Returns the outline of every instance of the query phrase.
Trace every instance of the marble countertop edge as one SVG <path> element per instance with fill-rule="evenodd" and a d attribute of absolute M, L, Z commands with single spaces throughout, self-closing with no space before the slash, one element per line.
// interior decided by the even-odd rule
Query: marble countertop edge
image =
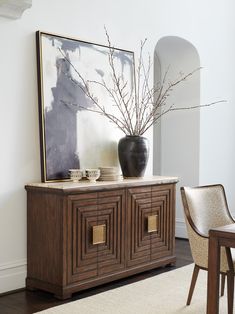
<path fill-rule="evenodd" d="M 38 183 L 32 183 L 26 184 L 25 188 L 30 187 L 46 188 L 50 189 L 63 190 L 63 191 L 76 189 L 77 190 L 93 190 L 99 188 L 115 188 L 132 186 L 136 186 L 156 184 L 163 184 L 176 183 L 179 181 L 178 177 L 164 176 L 145 176 L 147 177 L 125 179 L 114 181 L 97 181 L 94 183 L 92 183 L 87 180 L 77 182 L 67 181 L 52 182 Z"/>

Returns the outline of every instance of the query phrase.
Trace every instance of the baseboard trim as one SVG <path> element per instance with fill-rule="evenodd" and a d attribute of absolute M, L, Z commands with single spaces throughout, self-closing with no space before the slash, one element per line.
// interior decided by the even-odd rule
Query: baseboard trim
<path fill-rule="evenodd" d="M 20 289 L 25 287 L 26 269 L 26 260 L 24 259 L 25 260 L 20 260 L 8 263 L 2 264 L 0 264 L 0 294 L 6 293 L 11 291 Z"/>
<path fill-rule="evenodd" d="M 15 268 L 19 267 L 26 266 L 27 262 L 26 259 L 21 259 L 23 260 L 18 260 L 16 261 L 3 264 L 0 264 L 0 272 L 4 270 Z"/>
<path fill-rule="evenodd" d="M 187 233 L 186 227 L 184 219 L 178 218 L 176 218 L 176 228 L 175 233 L 176 237 L 182 238 L 186 238 L 186 239 L 188 238 Z"/>
<path fill-rule="evenodd" d="M 22 292 L 26 290 L 26 287 L 21 288 L 17 289 L 16 289 L 1 293 L 0 292 L 0 297 L 10 295 L 15 293 Z"/>

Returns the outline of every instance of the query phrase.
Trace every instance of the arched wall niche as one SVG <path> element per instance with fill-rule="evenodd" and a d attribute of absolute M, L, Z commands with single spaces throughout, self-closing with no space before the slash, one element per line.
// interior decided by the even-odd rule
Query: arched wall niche
<path fill-rule="evenodd" d="M 186 237 L 186 232 L 179 188 L 184 185 L 191 186 L 195 186 L 199 184 L 199 161 L 200 139 L 200 109 L 191 110 L 175 111 L 167 113 L 154 127 L 153 152 L 154 150 L 153 167 L 154 174 L 179 176 L 179 183 L 177 184 L 176 207 L 176 235 L 180 237 Z M 182 73 L 187 74 L 200 67 L 200 59 L 196 48 L 188 41 L 182 38 L 174 36 L 168 36 L 160 39 L 157 43 L 154 53 L 154 85 L 162 81 L 168 68 L 168 72 L 166 82 L 173 81 Z M 174 104 L 175 107 L 188 107 L 200 104 L 200 71 L 197 71 L 189 78 L 175 87 L 167 99 L 167 106 Z"/>
<path fill-rule="evenodd" d="M 11 19 L 17 19 L 21 17 L 24 11 L 32 6 L 32 0 L 0 0 L 0 16 Z"/>

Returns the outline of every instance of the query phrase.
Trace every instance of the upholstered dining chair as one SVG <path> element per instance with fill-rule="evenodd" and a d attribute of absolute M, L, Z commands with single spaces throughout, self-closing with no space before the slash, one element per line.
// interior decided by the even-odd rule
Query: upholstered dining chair
<path fill-rule="evenodd" d="M 193 188 L 187 187 L 181 187 L 181 193 L 184 210 L 186 224 L 191 251 L 193 259 L 195 264 L 187 300 L 187 305 L 190 305 L 198 275 L 200 269 L 208 270 L 208 259 L 209 229 L 229 224 L 235 223 L 235 222 L 229 211 L 224 189 L 222 185 L 218 184 L 219 185 L 213 185 L 194 187 Z M 228 309 L 233 306 L 234 275 L 235 259 L 234 249 L 229 249 L 221 248 L 221 260 L 220 264 L 221 282 L 221 296 L 224 296 L 225 277 L 227 276 L 228 303 Z"/>

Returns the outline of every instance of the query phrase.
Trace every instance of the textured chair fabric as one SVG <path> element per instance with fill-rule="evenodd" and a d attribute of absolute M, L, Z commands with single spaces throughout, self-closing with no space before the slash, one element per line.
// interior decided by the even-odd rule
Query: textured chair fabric
<path fill-rule="evenodd" d="M 181 187 L 181 194 L 184 207 L 185 218 L 188 235 L 192 254 L 195 264 L 186 304 L 190 305 L 194 290 L 200 268 L 208 270 L 208 256 L 209 234 L 209 230 L 212 228 L 234 223 L 234 220 L 229 212 L 224 189 L 222 185 L 211 185 L 209 186 L 204 186 L 192 188 L 186 187 Z M 227 290 L 228 312 L 233 313 L 234 270 L 235 264 L 235 257 L 234 250 L 229 249 L 225 250 L 222 246 L 221 251 L 220 272 L 222 273 L 221 280 L 221 296 L 224 296 L 225 277 L 227 277 Z"/>
<path fill-rule="evenodd" d="M 212 228 L 234 223 L 234 221 L 229 211 L 223 186 L 221 185 L 212 185 L 192 188 L 187 187 L 181 188 L 181 191 L 184 208 L 186 225 L 193 259 L 196 265 L 202 268 L 208 269 L 208 244 L 209 240 L 208 238 L 209 230 Z M 228 271 L 228 266 L 226 253 L 224 248 L 221 248 L 221 262 L 220 271 L 224 273 Z M 235 267 L 235 255 L 234 250 L 231 250 L 233 262 Z"/>

